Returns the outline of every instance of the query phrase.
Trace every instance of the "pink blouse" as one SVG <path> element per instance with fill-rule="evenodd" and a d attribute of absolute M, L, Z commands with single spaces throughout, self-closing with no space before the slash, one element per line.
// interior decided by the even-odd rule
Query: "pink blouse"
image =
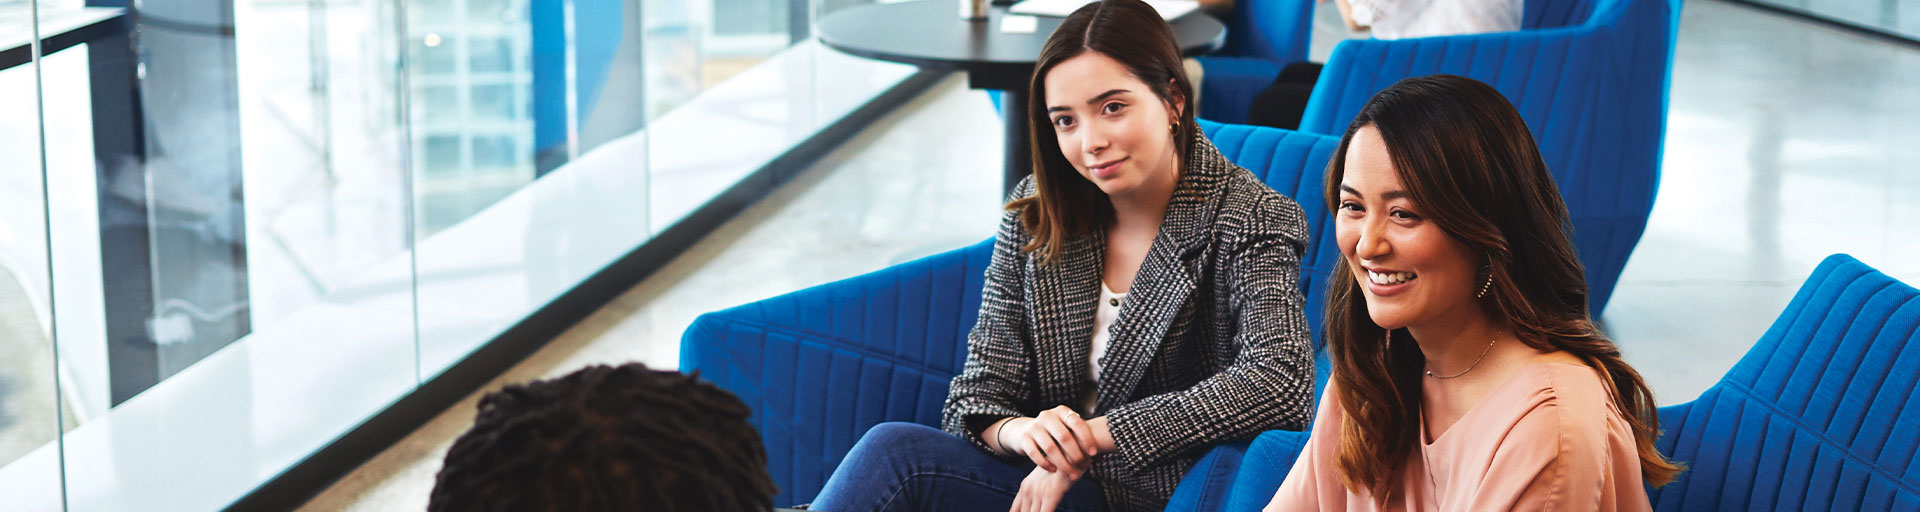
<path fill-rule="evenodd" d="M 1651 510 L 1642 482 L 1637 447 L 1630 426 L 1615 406 L 1599 373 L 1582 364 L 1556 362 L 1528 365 L 1489 392 L 1452 426 L 1408 457 L 1400 495 L 1386 510 L 1453 511 L 1511 510 Z M 1380 511 L 1371 496 L 1352 493 L 1342 485 L 1336 466 L 1340 426 L 1345 416 L 1331 382 L 1321 400 L 1309 441 L 1266 511 L 1327 510 Z M 1428 438 L 1421 420 L 1421 441 Z"/>

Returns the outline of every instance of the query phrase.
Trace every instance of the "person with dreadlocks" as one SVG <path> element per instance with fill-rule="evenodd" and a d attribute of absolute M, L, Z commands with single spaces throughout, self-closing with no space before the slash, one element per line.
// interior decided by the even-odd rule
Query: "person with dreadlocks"
<path fill-rule="evenodd" d="M 619 366 L 595 365 L 555 379 L 510 386 L 481 398 L 474 426 L 457 440 L 448 452 L 431 495 L 428 511 L 650 510 L 669 511 L 772 511 L 772 496 L 778 492 L 768 472 L 761 437 L 747 421 L 752 411 L 734 395 L 686 373 L 651 370 L 636 362 Z"/>

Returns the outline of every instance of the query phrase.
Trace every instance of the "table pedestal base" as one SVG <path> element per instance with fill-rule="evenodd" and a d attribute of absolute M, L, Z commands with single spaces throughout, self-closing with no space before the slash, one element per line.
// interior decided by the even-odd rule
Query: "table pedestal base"
<path fill-rule="evenodd" d="M 1027 112 L 1027 94 L 1024 89 L 1002 90 L 1000 97 L 1003 122 L 1003 145 L 1005 149 L 1003 185 L 1003 197 L 1011 194 L 1014 188 L 1033 170 L 1031 158 L 1032 153 Z"/>

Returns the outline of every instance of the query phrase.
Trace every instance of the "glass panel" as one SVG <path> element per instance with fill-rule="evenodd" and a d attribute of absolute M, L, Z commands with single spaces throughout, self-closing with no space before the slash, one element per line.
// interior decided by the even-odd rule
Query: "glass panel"
<path fill-rule="evenodd" d="M 809 42 L 804 24 L 797 26 L 791 12 L 807 13 L 805 0 L 660 0 L 647 3 L 647 45 L 654 64 L 648 67 L 648 119 L 659 128 L 648 132 L 652 152 L 649 169 L 652 202 L 647 221 L 655 231 L 665 229 L 778 156 L 815 131 L 814 54 Z"/>
<path fill-rule="evenodd" d="M 568 153 L 568 103 L 563 95 L 538 96 L 566 78 L 567 39 L 559 0 L 438 0 L 413 4 L 405 30 L 416 60 L 437 63 L 411 70 L 412 97 L 431 106 L 411 112 L 416 217 L 414 238 L 417 252 L 421 351 L 420 374 L 429 379 L 545 301 L 532 298 L 527 287 L 524 240 L 533 226 L 526 222 L 528 187 L 536 181 L 536 156 L 547 155 L 564 162 Z"/>
<path fill-rule="evenodd" d="M 532 37 L 529 29 L 527 0 L 440 0 L 415 4 L 407 13 L 406 32 L 413 60 L 422 64 L 410 71 L 411 95 L 423 105 L 410 114 L 414 159 L 413 175 L 417 181 L 418 235 L 426 238 L 464 220 L 533 180 L 534 119 L 521 103 L 531 96 L 533 84 L 531 65 Z M 485 151 L 484 160 L 475 156 Z"/>
<path fill-rule="evenodd" d="M 1901 33 L 1913 38 L 1920 39 L 1920 0 L 1882 0 L 1894 3 L 1894 16 L 1897 21 L 1896 30 Z"/>
<path fill-rule="evenodd" d="M 648 75 L 657 62 L 643 44 L 643 22 L 656 0 L 628 0 L 451 0 L 444 14 L 415 13 L 410 33 L 458 33 L 472 40 L 451 75 L 439 78 L 418 71 L 414 79 L 452 86 L 462 101 L 458 117 L 416 116 L 416 176 L 420 176 L 418 242 L 423 375 L 432 376 L 583 279 L 647 240 L 648 141 L 640 134 L 647 124 Z M 457 168 L 445 163 L 448 152 L 463 159 Z"/>
<path fill-rule="evenodd" d="M 1750 0 L 1756 2 L 1769 4 L 1840 22 L 1883 32 L 1905 36 L 1910 39 L 1920 40 L 1920 0 Z"/>
<path fill-rule="evenodd" d="M 181 0 L 0 0 L 0 98 L 0 497 L 0 508 L 110 510 L 223 508 L 381 409 L 815 133 L 829 109 L 835 118 L 905 77 L 912 69 L 826 53 L 810 40 L 793 0 L 290 0 L 236 3 Z M 40 60 L 24 44 L 56 40 Z M 672 365 L 671 351 L 645 356 L 650 364 Z"/>
<path fill-rule="evenodd" d="M 40 101 L 41 93 L 36 80 L 37 66 L 46 65 L 50 71 L 72 67 L 72 60 L 63 58 L 43 63 L 32 58 L 34 6 L 30 2 L 0 0 L 0 493 L 9 508 L 52 510 L 62 507 L 56 439 L 62 427 L 70 427 L 74 417 L 71 402 L 61 401 L 55 356 L 54 299 L 49 261 L 54 252 L 48 236 L 48 212 L 43 194 L 49 193 L 42 160 Z M 57 136 L 72 127 L 71 123 L 52 123 L 49 135 Z M 70 101 L 69 95 L 54 89 L 55 101 Z M 43 12 L 59 12 L 58 4 L 46 4 Z"/>
<path fill-rule="evenodd" d="M 136 510 L 159 504 L 185 509 L 222 508 L 416 386 L 408 182 L 396 13 L 392 3 L 140 1 L 136 17 L 125 7 L 101 3 L 41 17 L 42 28 L 81 43 L 43 58 L 46 99 L 48 191 L 53 198 L 52 272 L 64 405 L 73 412 L 64 452 L 68 500 L 73 510 Z"/>

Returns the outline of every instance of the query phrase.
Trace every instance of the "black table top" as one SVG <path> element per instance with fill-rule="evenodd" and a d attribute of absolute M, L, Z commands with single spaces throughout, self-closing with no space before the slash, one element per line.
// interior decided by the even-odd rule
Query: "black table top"
<path fill-rule="evenodd" d="M 1001 19 L 1008 15 L 1004 6 L 991 7 L 988 20 L 967 20 L 959 17 L 959 0 L 919 0 L 902 3 L 861 5 L 840 10 L 824 16 L 817 22 L 816 35 L 829 47 L 858 56 L 922 66 L 971 68 L 985 66 L 1030 66 L 1035 63 L 1045 41 L 1063 18 L 1040 16 L 1034 34 L 1012 34 L 1000 32 Z M 1174 20 L 1171 25 L 1184 54 L 1191 56 L 1215 50 L 1225 43 L 1225 26 L 1215 18 L 1197 11 Z"/>
<path fill-rule="evenodd" d="M 38 26 L 42 55 L 47 55 L 115 33 L 125 34 L 131 28 L 120 23 L 126 10 L 122 8 L 91 7 L 50 11 L 43 7 Z M 0 71 L 32 62 L 32 10 L 26 10 L 20 19 L 0 19 Z"/>

